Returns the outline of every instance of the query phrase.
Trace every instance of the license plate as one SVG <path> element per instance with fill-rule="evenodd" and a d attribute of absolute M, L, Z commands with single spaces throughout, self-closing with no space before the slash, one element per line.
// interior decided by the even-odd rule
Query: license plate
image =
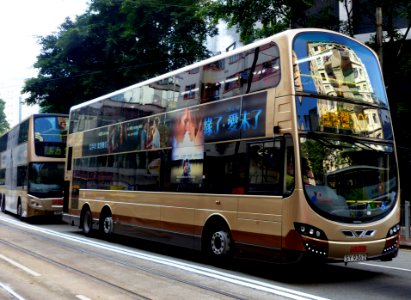
<path fill-rule="evenodd" d="M 344 257 L 344 262 L 348 262 L 365 261 L 367 259 L 367 255 L 364 253 L 360 253 L 356 254 L 352 254 L 346 255 Z"/>

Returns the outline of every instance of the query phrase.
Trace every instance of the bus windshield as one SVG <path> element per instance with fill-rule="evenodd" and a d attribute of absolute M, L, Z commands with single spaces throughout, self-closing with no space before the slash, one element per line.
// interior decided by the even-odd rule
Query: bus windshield
<path fill-rule="evenodd" d="M 301 149 L 302 173 L 305 193 L 311 206 L 321 214 L 335 220 L 342 220 L 350 222 L 364 222 L 381 218 L 391 211 L 396 201 L 398 185 L 397 171 L 395 164 L 394 149 L 392 144 L 387 144 L 368 142 L 354 138 L 323 137 L 323 135 L 310 135 L 300 137 Z"/>
<path fill-rule="evenodd" d="M 28 185 L 28 193 L 36 197 L 41 198 L 62 197 L 63 186 L 64 182 L 64 163 L 55 163 L 48 162 L 44 163 L 31 163 L 29 168 Z"/>
<path fill-rule="evenodd" d="M 365 103 L 381 107 L 388 107 L 388 102 L 384 87 L 381 73 L 377 59 L 370 49 L 356 41 L 333 33 L 305 32 L 296 36 L 293 45 L 293 53 L 294 79 L 296 92 L 302 92 L 310 94 L 349 99 L 358 103 Z"/>
<path fill-rule="evenodd" d="M 68 118 L 64 116 L 37 116 L 34 120 L 35 145 L 36 155 L 40 156 L 55 157 L 65 157 L 65 152 L 66 138 L 67 130 L 66 125 L 68 121 Z"/>

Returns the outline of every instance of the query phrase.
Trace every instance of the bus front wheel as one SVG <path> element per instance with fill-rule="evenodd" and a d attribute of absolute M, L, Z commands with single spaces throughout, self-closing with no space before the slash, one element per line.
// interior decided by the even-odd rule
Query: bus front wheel
<path fill-rule="evenodd" d="M 230 250 L 230 246 L 231 242 L 228 232 L 222 230 L 212 234 L 210 242 L 211 246 L 211 251 L 213 255 L 218 256 L 226 255 L 228 254 Z"/>
<path fill-rule="evenodd" d="M 6 209 L 5 211 L 5 200 L 6 202 L 5 197 L 3 194 L 1 201 L 1 212 L 5 213 Z"/>
<path fill-rule="evenodd" d="M 100 222 L 100 231 L 103 235 L 107 237 L 111 235 L 113 232 L 113 220 L 111 212 L 109 210 L 105 209 L 102 213 L 101 215 Z"/>
<path fill-rule="evenodd" d="M 231 258 L 232 254 L 232 241 L 230 232 L 228 228 L 224 226 L 214 226 L 207 231 L 204 236 L 203 245 L 205 253 L 210 259 L 215 260 L 222 261 L 222 260 Z"/>
<path fill-rule="evenodd" d="M 22 219 L 23 210 L 21 202 L 21 200 L 19 200 L 17 206 L 17 217 L 20 219 Z"/>

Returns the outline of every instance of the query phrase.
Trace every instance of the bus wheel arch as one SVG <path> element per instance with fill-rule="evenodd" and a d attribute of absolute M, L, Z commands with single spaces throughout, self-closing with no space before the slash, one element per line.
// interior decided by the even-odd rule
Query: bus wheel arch
<path fill-rule="evenodd" d="M 113 221 L 111 208 L 110 207 L 106 205 L 107 206 L 104 206 L 100 214 L 99 223 L 99 229 L 102 234 L 106 236 L 111 235 L 113 232 L 114 223 Z"/>
<path fill-rule="evenodd" d="M 229 258 L 232 256 L 234 245 L 232 238 L 231 232 L 227 222 L 223 217 L 216 215 L 208 219 L 203 229 L 202 236 L 202 250 L 205 254 L 205 255 L 214 260 L 221 260 Z"/>
<path fill-rule="evenodd" d="M 84 235 L 89 236 L 90 236 L 93 230 L 93 220 L 91 211 L 89 206 L 87 204 L 83 206 L 80 217 L 80 228 L 81 228 Z"/>

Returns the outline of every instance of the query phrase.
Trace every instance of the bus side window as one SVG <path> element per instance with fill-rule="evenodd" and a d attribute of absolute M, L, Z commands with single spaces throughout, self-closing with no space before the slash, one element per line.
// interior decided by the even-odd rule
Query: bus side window
<path fill-rule="evenodd" d="M 21 123 L 19 127 L 18 144 L 20 144 L 28 141 L 28 133 L 29 121 L 27 120 L 22 123 Z"/>
<path fill-rule="evenodd" d="M 202 66 L 202 71 L 201 94 L 201 103 L 205 103 L 222 99 L 222 90 L 223 86 L 220 82 L 224 82 L 225 76 L 225 72 L 224 74 L 226 63 L 224 59 Z"/>
<path fill-rule="evenodd" d="M 281 182 L 282 178 L 283 163 L 282 151 L 276 148 L 273 141 L 262 142 L 249 144 L 248 153 L 249 151 L 249 166 L 248 170 L 249 174 L 248 179 L 248 194 L 273 195 L 282 195 L 282 186 Z"/>
<path fill-rule="evenodd" d="M 292 142 L 291 136 L 287 136 L 285 140 L 285 155 L 286 165 L 285 184 L 284 195 L 286 196 L 290 195 L 293 191 L 295 186 L 295 165 L 294 152 L 294 148 Z"/>
<path fill-rule="evenodd" d="M 202 188 L 204 192 L 220 194 L 242 194 L 246 193 L 246 163 L 247 159 L 246 146 L 244 142 L 236 141 L 238 142 L 232 142 L 213 144 L 204 144 L 205 150 L 203 176 L 203 181 Z"/>
<path fill-rule="evenodd" d="M 174 89 L 177 95 L 176 99 L 173 99 L 173 101 L 168 101 L 168 105 L 167 110 L 169 111 L 180 108 L 189 107 L 200 103 L 200 95 L 199 80 L 200 68 L 198 67 L 185 72 L 178 74 L 174 77 L 175 82 L 174 83 L 175 88 Z"/>
<path fill-rule="evenodd" d="M 26 169 L 27 171 L 27 165 L 23 166 L 18 166 L 17 169 L 17 185 L 18 187 L 22 187 L 27 186 L 27 174 Z"/>

